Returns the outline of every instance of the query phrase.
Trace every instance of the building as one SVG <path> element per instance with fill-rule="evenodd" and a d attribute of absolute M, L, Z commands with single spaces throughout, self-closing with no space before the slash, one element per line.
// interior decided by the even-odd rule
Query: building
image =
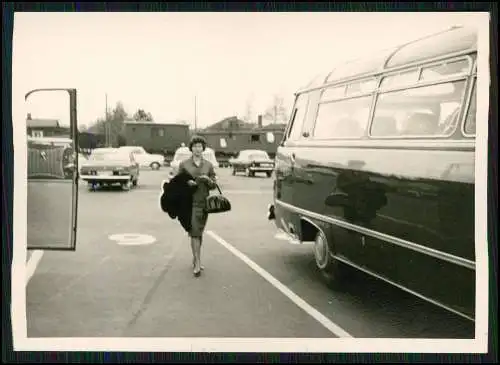
<path fill-rule="evenodd" d="M 70 130 L 69 126 L 61 126 L 58 120 L 52 119 L 44 119 L 32 118 L 31 114 L 28 113 L 26 121 L 26 125 L 27 135 L 33 137 L 70 137 Z"/>
<path fill-rule="evenodd" d="M 286 124 L 272 124 L 265 126 L 262 125 L 262 116 L 259 116 L 258 123 L 247 123 L 233 116 L 216 123 L 204 129 L 197 132 L 197 134 L 202 136 L 207 140 L 207 144 L 214 150 L 218 159 L 224 164 L 230 158 L 235 156 L 240 151 L 246 149 L 258 149 L 266 151 L 274 159 L 277 148 L 283 137 Z"/>
<path fill-rule="evenodd" d="M 159 153 L 165 156 L 172 156 L 177 148 L 183 143 L 188 143 L 190 136 L 189 127 L 187 124 L 173 123 L 163 123 L 127 121 L 123 123 L 123 135 L 125 144 L 131 146 L 141 146 L 147 151 L 151 153 Z"/>

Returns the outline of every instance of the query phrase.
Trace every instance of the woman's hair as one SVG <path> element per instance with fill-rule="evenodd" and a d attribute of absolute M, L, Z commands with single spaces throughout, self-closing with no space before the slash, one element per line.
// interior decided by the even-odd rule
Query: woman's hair
<path fill-rule="evenodd" d="M 189 150 L 192 151 L 192 147 L 193 145 L 198 143 L 202 144 L 203 147 L 203 151 L 205 151 L 206 147 L 207 144 L 205 139 L 203 137 L 199 136 L 193 136 L 190 141 L 189 144 Z"/>

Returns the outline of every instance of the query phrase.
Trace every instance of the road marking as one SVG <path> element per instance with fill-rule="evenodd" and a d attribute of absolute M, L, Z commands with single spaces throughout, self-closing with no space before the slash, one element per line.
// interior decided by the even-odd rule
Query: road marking
<path fill-rule="evenodd" d="M 343 337 L 354 337 L 331 321 L 288 288 L 269 273 L 245 255 L 212 231 L 207 231 L 207 234 L 227 249 L 261 276 L 303 310 L 336 336 Z"/>
<path fill-rule="evenodd" d="M 150 235 L 141 234 L 137 233 L 124 233 L 122 234 L 115 234 L 108 236 L 108 239 L 116 242 L 117 244 L 122 245 L 130 246 L 135 245 L 148 245 L 156 242 L 156 238 Z"/>
<path fill-rule="evenodd" d="M 37 267 L 44 253 L 44 251 L 40 250 L 36 250 L 34 251 L 33 251 L 30 257 L 30 258 L 26 264 L 26 286 L 27 286 Z"/>

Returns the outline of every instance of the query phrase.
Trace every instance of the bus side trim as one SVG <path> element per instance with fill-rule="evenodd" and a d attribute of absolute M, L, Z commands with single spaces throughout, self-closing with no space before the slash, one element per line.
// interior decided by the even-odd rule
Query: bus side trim
<path fill-rule="evenodd" d="M 382 233 L 353 224 L 337 219 L 313 212 L 293 206 L 280 200 L 276 199 L 276 204 L 295 212 L 302 216 L 306 216 L 347 229 L 378 239 L 382 241 L 410 249 L 414 251 L 446 261 L 456 265 L 464 267 L 471 270 L 475 270 L 475 262 L 464 258 L 430 248 L 408 241 L 389 235 Z"/>

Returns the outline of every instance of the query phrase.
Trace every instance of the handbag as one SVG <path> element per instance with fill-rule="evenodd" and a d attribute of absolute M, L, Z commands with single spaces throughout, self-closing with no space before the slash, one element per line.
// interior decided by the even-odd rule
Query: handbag
<path fill-rule="evenodd" d="M 224 196 L 222 194 L 220 187 L 216 184 L 217 189 L 219 192 L 219 194 L 209 195 L 206 199 L 206 209 L 207 213 L 219 213 L 226 212 L 231 210 L 231 204 L 229 200 Z"/>

